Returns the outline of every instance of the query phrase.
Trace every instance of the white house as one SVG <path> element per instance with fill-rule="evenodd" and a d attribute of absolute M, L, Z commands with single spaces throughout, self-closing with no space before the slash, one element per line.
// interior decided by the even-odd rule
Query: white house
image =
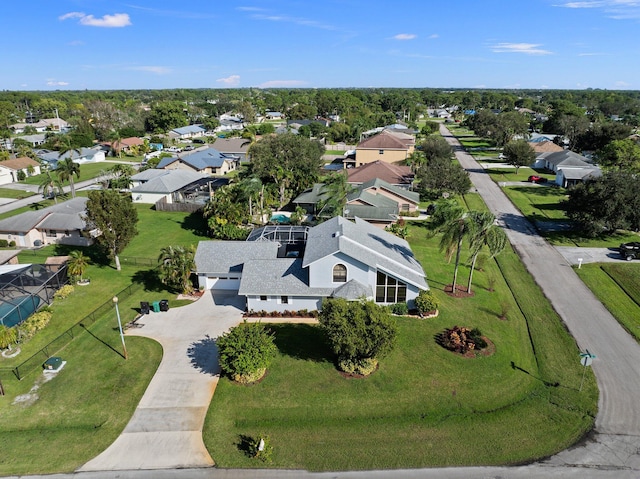
<path fill-rule="evenodd" d="M 184 188 L 208 177 L 207 176 L 190 170 L 180 170 L 150 169 L 136 174 L 131 177 L 132 184 L 131 195 L 133 203 L 137 203 L 154 204 L 161 200 L 171 203 L 182 201 L 184 200 L 181 193 Z"/>
<path fill-rule="evenodd" d="M 0 185 L 11 183 L 18 181 L 18 175 L 20 171 L 27 177 L 40 174 L 40 163 L 28 157 L 22 157 L 18 158 L 10 159 L 0 162 Z"/>
<path fill-rule="evenodd" d="M 411 309 L 419 291 L 428 289 L 424 270 L 413 255 L 407 242 L 358 218 L 353 222 L 341 217 L 336 217 L 312 228 L 283 226 L 266 226 L 272 230 L 249 235 L 249 241 L 203 241 L 199 243 L 195 258 L 199 286 L 207 289 L 236 291 L 246 297 L 247 309 L 256 311 L 313 310 L 320 309 L 323 298 L 338 297 L 354 300 L 365 298 L 380 304 L 407 302 Z"/>
<path fill-rule="evenodd" d="M 80 153 L 74 150 L 66 152 L 61 155 L 56 151 L 49 151 L 45 150 L 37 155 L 43 164 L 47 165 L 51 170 L 56 170 L 58 161 L 68 158 L 72 158 L 73 162 L 80 164 L 92 162 L 96 162 L 105 161 L 105 153 L 99 146 L 94 148 L 80 148 Z"/>

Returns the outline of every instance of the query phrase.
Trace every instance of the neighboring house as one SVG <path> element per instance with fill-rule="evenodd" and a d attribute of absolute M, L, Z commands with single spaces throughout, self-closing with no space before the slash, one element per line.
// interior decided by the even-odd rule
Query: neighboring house
<path fill-rule="evenodd" d="M 208 146 L 205 146 L 189 152 L 185 152 L 176 157 L 162 158 L 157 167 L 159 169 L 176 169 L 191 170 L 202 174 L 211 175 L 224 175 L 237 169 L 239 161 L 238 157 L 225 155 L 216 149 Z"/>
<path fill-rule="evenodd" d="M 173 139 L 187 139 L 199 137 L 202 137 L 207 130 L 200 125 L 191 125 L 183 127 L 176 128 L 169 131 L 168 136 Z"/>
<path fill-rule="evenodd" d="M 390 184 L 382 180 L 376 178 L 365 183 L 354 185 L 354 190 L 348 193 L 343 213 L 345 217 L 350 218 L 358 217 L 371 223 L 383 227 L 395 222 L 401 212 L 412 212 L 417 211 L 419 203 L 419 194 Z M 317 206 L 327 198 L 328 192 L 323 184 L 315 184 L 312 188 L 307 190 L 294 199 L 292 203 L 303 208 L 310 214 L 322 215 Z"/>
<path fill-rule="evenodd" d="M 182 203 L 187 199 L 187 195 L 193 192 L 211 178 L 210 177 L 191 170 L 183 170 L 179 169 L 171 170 L 162 170 L 153 169 L 146 170 L 131 177 L 132 182 L 135 186 L 130 190 L 133 203 L 155 204 L 159 201 L 164 201 L 167 203 Z"/>
<path fill-rule="evenodd" d="M 269 120 L 280 120 L 284 118 L 284 114 L 280 112 L 276 111 L 266 111 L 265 114 L 265 118 Z"/>
<path fill-rule="evenodd" d="M 0 162 L 0 185 L 18 181 L 18 174 L 21 170 L 26 177 L 40 174 L 40 163 L 28 157 L 21 157 L 19 158 L 5 160 Z"/>
<path fill-rule="evenodd" d="M 360 166 L 377 161 L 383 161 L 387 163 L 396 163 L 405 161 L 414 150 L 415 146 L 415 138 L 411 135 L 403 133 L 398 133 L 391 130 L 384 130 L 379 133 L 360 142 L 356 147 L 355 166 Z"/>
<path fill-rule="evenodd" d="M 569 150 L 562 151 L 548 154 L 542 158 L 545 168 L 556 173 L 556 178 L 555 183 L 563 187 L 569 187 L 586 180 L 586 179 L 598 177 L 602 175 L 600 169 L 585 157 Z"/>
<path fill-rule="evenodd" d="M 348 181 L 351 184 L 358 185 L 377 178 L 397 187 L 408 189 L 413 184 L 414 175 L 410 167 L 405 165 L 392 164 L 381 161 L 375 161 L 356 168 L 347 169 Z"/>
<path fill-rule="evenodd" d="M 136 137 L 128 137 L 130 138 L 125 138 L 112 142 L 106 142 L 101 144 L 107 149 L 106 153 L 108 154 L 112 152 L 112 151 L 117 155 L 121 153 L 130 153 L 132 147 L 144 146 L 144 140 L 140 138 Z"/>
<path fill-rule="evenodd" d="M 45 119 L 42 119 L 37 122 L 33 123 L 17 123 L 9 126 L 17 135 L 23 133 L 25 128 L 29 126 L 35 128 L 36 132 L 43 133 L 47 131 L 51 131 L 60 132 L 67 130 L 69 127 L 68 123 L 64 120 L 59 118 L 49 118 Z"/>
<path fill-rule="evenodd" d="M 86 197 L 76 197 L 76 198 L 36 211 L 28 211 L 15 216 L 0 220 L 0 238 L 9 241 L 15 241 L 17 247 L 36 247 L 51 244 L 61 244 L 79 246 L 89 246 L 93 242 L 92 238 L 98 235 L 98 231 L 88 231 L 84 217 L 87 199 Z"/>
<path fill-rule="evenodd" d="M 224 114 L 219 117 L 220 125 L 213 131 L 218 132 L 223 132 L 227 131 L 240 130 L 244 129 L 244 122 L 242 118 L 228 114 Z"/>
<path fill-rule="evenodd" d="M 46 138 L 46 134 L 42 133 L 39 134 L 25 135 L 14 138 L 16 139 L 20 139 L 25 141 L 31 144 L 31 146 L 35 148 L 36 147 L 41 145 L 45 142 Z"/>
<path fill-rule="evenodd" d="M 224 155 L 230 157 L 237 157 L 241 163 L 248 161 L 248 150 L 250 145 L 250 141 L 243 138 L 236 137 L 232 138 L 218 138 L 210 145 Z"/>
<path fill-rule="evenodd" d="M 409 244 L 403 239 L 377 228 L 358 218 L 353 222 L 341 217 L 336 217 L 307 230 L 292 250 L 282 246 L 282 240 L 272 241 L 261 235 L 259 241 L 200 241 L 195 257 L 199 286 L 208 289 L 235 291 L 246 297 L 247 309 L 256 311 L 319 310 L 325 297 L 340 297 L 353 300 L 365 298 L 380 304 L 407 303 L 411 309 L 419 291 L 428 289 L 424 270 L 411 251 Z"/>
<path fill-rule="evenodd" d="M 45 166 L 52 170 L 56 170 L 58 161 L 68 158 L 72 158 L 73 162 L 80 164 L 90 162 L 97 162 L 105 160 L 105 154 L 100 147 L 96 147 L 92 148 L 80 148 L 80 154 L 75 151 L 69 151 L 61 155 L 56 151 L 51 151 L 45 150 L 37 153 L 38 157 Z"/>

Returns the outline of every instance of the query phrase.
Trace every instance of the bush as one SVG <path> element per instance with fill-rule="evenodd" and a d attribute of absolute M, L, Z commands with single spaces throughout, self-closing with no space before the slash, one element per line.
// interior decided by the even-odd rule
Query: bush
<path fill-rule="evenodd" d="M 396 303 L 391 305 L 390 304 L 389 308 L 392 313 L 393 314 L 402 316 L 408 314 L 408 308 L 407 303 Z"/>
<path fill-rule="evenodd" d="M 245 384 L 254 382 L 262 377 L 271 361 L 275 356 L 277 351 L 272 334 L 260 323 L 245 323 L 231 329 L 216 340 L 220 356 L 220 365 L 223 373 L 235 381 Z"/>
<path fill-rule="evenodd" d="M 17 180 L 20 181 L 24 181 L 26 178 L 26 174 L 23 170 L 19 170 L 17 173 Z"/>
<path fill-rule="evenodd" d="M 344 359 L 338 362 L 339 369 L 346 373 L 351 374 L 356 374 L 366 376 L 372 373 L 377 369 L 378 363 L 377 359 L 373 358 L 365 358 L 363 359 Z"/>
<path fill-rule="evenodd" d="M 417 310 L 420 315 L 428 314 L 435 311 L 439 308 L 440 304 L 439 300 L 434 296 L 431 290 L 421 290 L 417 297 L 415 298 L 414 303 Z"/>
<path fill-rule="evenodd" d="M 0 239 L 0 247 L 5 248 L 9 246 L 8 240 L 4 239 Z"/>
<path fill-rule="evenodd" d="M 472 329 L 465 327 L 454 326 L 453 328 L 444 330 L 444 332 L 440 334 L 439 341 L 442 346 L 449 350 L 462 354 L 475 350 L 479 350 L 487 347 L 487 343 L 482 337 L 480 330 L 476 328 Z"/>
<path fill-rule="evenodd" d="M 14 247 L 16 246 L 16 242 L 12 240 L 12 241 L 9 242 L 9 247 Z"/>
<path fill-rule="evenodd" d="M 25 321 L 18 325 L 19 337 L 24 340 L 33 337 L 37 331 L 41 330 L 48 324 L 51 319 L 52 315 L 51 311 L 43 309 L 29 316 Z"/>
<path fill-rule="evenodd" d="M 332 348 L 337 357 L 339 367 L 350 367 L 351 362 L 358 365 L 368 364 L 368 360 L 376 360 L 383 357 L 392 350 L 395 345 L 397 334 L 397 327 L 395 321 L 389 314 L 387 309 L 370 301 L 355 301 L 351 302 L 341 298 L 325 300 L 319 317 L 319 321 L 328 338 Z"/>
<path fill-rule="evenodd" d="M 54 299 L 64 299 L 68 297 L 74 291 L 74 287 L 71 285 L 66 285 L 64 286 L 54 293 Z"/>

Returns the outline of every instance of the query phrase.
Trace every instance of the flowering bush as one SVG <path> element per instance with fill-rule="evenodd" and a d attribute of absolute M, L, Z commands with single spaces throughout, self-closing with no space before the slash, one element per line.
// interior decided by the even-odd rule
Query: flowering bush
<path fill-rule="evenodd" d="M 22 323 L 18 327 L 19 335 L 22 340 L 31 338 L 38 331 L 44 328 L 49 322 L 52 316 L 51 311 L 43 309 L 31 315 Z"/>
<path fill-rule="evenodd" d="M 64 299 L 68 297 L 74 291 L 74 287 L 71 285 L 66 285 L 64 286 L 54 293 L 54 299 Z"/>

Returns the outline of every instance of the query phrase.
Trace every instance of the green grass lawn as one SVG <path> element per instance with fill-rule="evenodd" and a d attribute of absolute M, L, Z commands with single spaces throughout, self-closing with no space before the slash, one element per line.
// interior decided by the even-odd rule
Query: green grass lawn
<path fill-rule="evenodd" d="M 442 303 L 440 317 L 428 320 L 399 318 L 399 340 L 396 349 L 381 361 L 379 370 L 366 379 L 346 379 L 336 371 L 331 354 L 317 325 L 272 325 L 279 353 L 265 378 L 255 386 L 239 386 L 222 377 L 205 422 L 204 441 L 219 467 L 264 467 L 268 465 L 248 458 L 239 447 L 242 436 L 268 435 L 274 448 L 272 467 L 335 470 L 519 463 L 546 456 L 571 445 L 593 426 L 598 391 L 591 373 L 585 390 L 578 392 L 582 369 L 574 358 L 578 354 L 575 343 L 513 252 L 504 252 L 499 262 L 485 261 L 484 270 L 473 275 L 475 296 L 468 298 L 451 298 L 442 291 L 451 280 L 453 265 L 446 263 L 437 248 L 438 238 L 428 239 L 424 227 L 410 223 L 410 241 L 413 251 L 427 269 L 430 285 Z M 459 357 L 437 346 L 433 337 L 445 328 L 455 325 L 478 327 L 495 345 L 495 355 L 473 359 Z M 504 307 L 509 311 L 505 322 L 498 318 Z M 461 267 L 460 280 L 467 278 L 468 268 Z M 495 291 L 489 292 L 489 283 L 494 283 Z"/>
<path fill-rule="evenodd" d="M 19 190 L 7 188 L 0 188 L 0 198 L 16 199 L 20 199 L 29 197 L 34 195 L 35 193 L 29 191 L 23 190 Z"/>
<path fill-rule="evenodd" d="M 575 268 L 576 272 L 584 282 L 624 328 L 640 342 L 640 265 L 632 263 L 618 264 L 604 263 L 606 264 L 585 264 L 579 269 Z"/>
<path fill-rule="evenodd" d="M 91 179 L 98 177 L 102 171 L 112 168 L 116 164 L 109 162 L 98 162 L 94 163 L 87 163 L 79 165 L 80 167 L 80 177 L 78 178 L 74 177 L 74 183 Z M 45 177 L 45 173 L 39 175 L 35 175 L 27 178 L 21 183 L 32 185 L 40 185 Z M 62 183 L 63 187 L 69 185 L 68 181 Z M 51 175 L 57 178 L 54 170 Z"/>
<path fill-rule="evenodd" d="M 564 189 L 544 186 L 538 187 L 515 186 L 513 187 L 505 187 L 503 190 L 519 210 L 532 222 L 554 220 L 567 220 L 564 210 L 561 207 L 561 203 L 566 197 L 566 192 Z"/>
<path fill-rule="evenodd" d="M 498 167 L 487 169 L 488 173 L 495 182 L 505 182 L 524 181 L 528 181 L 528 176 L 533 175 L 540 176 L 548 179 L 548 185 L 544 185 L 545 188 L 556 188 L 552 183 L 555 181 L 555 175 L 541 172 L 529 167 L 519 167 L 517 174 L 515 167 L 507 168 L 502 168 Z M 505 160 L 498 160 L 501 161 Z"/>

